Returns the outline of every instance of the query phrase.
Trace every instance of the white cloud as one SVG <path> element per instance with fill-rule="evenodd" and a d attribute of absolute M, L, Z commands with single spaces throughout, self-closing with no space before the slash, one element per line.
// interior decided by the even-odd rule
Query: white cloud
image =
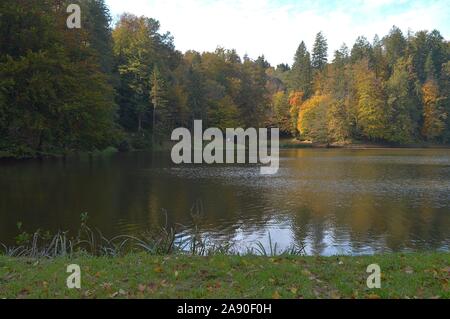
<path fill-rule="evenodd" d="M 218 46 L 236 49 L 241 55 L 248 53 L 250 57 L 255 58 L 263 53 L 272 65 L 285 62 L 291 63 L 296 48 L 303 39 L 311 50 L 316 32 L 323 31 L 329 41 L 330 55 L 345 42 L 350 47 L 358 35 L 365 35 L 370 41 L 377 32 L 381 36 L 385 35 L 394 24 L 404 30 L 439 29 L 447 39 L 450 33 L 448 20 L 449 10 L 446 1 L 418 1 L 402 10 L 398 5 L 407 4 L 411 0 L 361 0 L 345 1 L 331 9 L 325 10 L 300 1 L 250 0 L 226 0 L 221 1 L 205 0 L 106 0 L 114 15 L 126 12 L 152 17 L 161 21 L 162 31 L 170 31 L 174 36 L 177 49 L 184 51 L 191 49 L 199 51 L 212 51 Z M 396 5 L 396 11 L 390 9 L 391 5 Z"/>

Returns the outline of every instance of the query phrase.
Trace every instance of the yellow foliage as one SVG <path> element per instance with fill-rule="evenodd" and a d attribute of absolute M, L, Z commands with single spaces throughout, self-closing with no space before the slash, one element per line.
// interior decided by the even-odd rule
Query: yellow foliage
<path fill-rule="evenodd" d="M 314 141 L 320 142 L 324 142 L 328 141 L 328 137 L 327 116 L 328 107 L 333 99 L 328 95 L 315 95 L 309 99 L 302 104 L 301 103 L 297 126 L 297 127 L 302 136 L 306 137 Z"/>
<path fill-rule="evenodd" d="M 291 110 L 295 110 L 298 112 L 303 101 L 304 93 L 299 91 L 294 91 L 290 93 L 289 98 L 289 103 L 291 107 Z"/>
<path fill-rule="evenodd" d="M 445 128 L 445 120 L 447 115 L 439 106 L 441 98 L 439 96 L 439 90 L 437 84 L 433 81 L 427 81 L 422 88 L 422 92 L 424 107 L 424 123 L 422 129 L 422 135 L 428 139 L 432 139 L 440 136 L 443 132 Z"/>

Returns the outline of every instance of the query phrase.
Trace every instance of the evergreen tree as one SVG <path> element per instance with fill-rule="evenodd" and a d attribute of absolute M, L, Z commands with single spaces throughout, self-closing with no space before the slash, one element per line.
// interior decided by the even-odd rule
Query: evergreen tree
<path fill-rule="evenodd" d="M 409 143 L 414 140 L 417 136 L 416 132 L 418 124 L 419 112 L 417 99 L 414 92 L 414 79 L 415 75 L 412 72 L 412 64 L 411 59 L 405 60 L 404 58 L 400 58 L 394 67 L 393 74 L 387 82 L 387 97 L 388 114 L 389 118 L 386 139 L 389 141 L 397 143 Z"/>
<path fill-rule="evenodd" d="M 386 57 L 387 63 L 391 70 L 392 70 L 398 59 L 404 56 L 407 44 L 404 36 L 401 30 L 397 26 L 393 26 L 391 30 L 387 36 L 383 39 L 383 43 L 386 53 Z"/>
<path fill-rule="evenodd" d="M 306 44 L 302 41 L 298 48 L 294 58 L 294 63 L 290 72 L 289 87 L 291 90 L 303 92 L 306 97 L 310 96 L 312 92 L 312 72 L 310 55 L 306 48 Z"/>
<path fill-rule="evenodd" d="M 328 60 L 328 46 L 327 41 L 322 32 L 319 32 L 316 36 L 313 48 L 312 59 L 312 66 L 315 70 L 319 70 L 320 71 L 324 69 L 327 64 Z"/>
<path fill-rule="evenodd" d="M 358 37 L 351 51 L 351 59 L 352 63 L 355 63 L 361 60 L 366 59 L 370 61 L 372 57 L 372 47 L 368 40 L 363 36 L 359 36 L 361 37 Z"/>

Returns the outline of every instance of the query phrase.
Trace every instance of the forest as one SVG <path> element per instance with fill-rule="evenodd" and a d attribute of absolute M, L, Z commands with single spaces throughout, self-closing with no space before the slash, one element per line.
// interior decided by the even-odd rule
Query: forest
<path fill-rule="evenodd" d="M 315 143 L 350 143 L 358 141 L 403 145 L 418 143 L 446 144 L 450 142 L 450 43 L 436 30 L 404 33 L 394 25 L 388 34 L 371 40 L 361 36 L 350 46 L 343 44 L 339 50 L 330 55 L 325 33 L 319 32 L 311 49 L 300 39 L 291 39 L 300 43 L 294 55 L 294 63 L 272 66 L 263 55 L 254 59 L 247 56 L 240 57 L 235 50 L 218 47 L 214 52 L 177 51 L 171 33 L 162 33 L 157 19 L 124 13 L 114 23 L 104 0 L 16 0 L 0 1 L 0 157 L 23 158 L 99 150 L 112 147 L 122 150 L 152 148 L 154 143 L 169 139 L 170 133 L 176 127 L 192 127 L 194 119 L 202 119 L 205 126 L 224 128 L 231 127 L 278 127 L 284 135 Z M 79 3 L 82 11 L 82 29 L 69 29 L 66 24 L 68 3 Z"/>

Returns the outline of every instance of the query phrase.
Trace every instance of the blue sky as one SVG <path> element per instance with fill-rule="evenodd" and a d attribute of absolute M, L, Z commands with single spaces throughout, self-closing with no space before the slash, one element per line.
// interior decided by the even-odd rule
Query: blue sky
<path fill-rule="evenodd" d="M 124 11 L 140 15 L 144 15 L 160 20 L 162 31 L 170 31 L 175 38 L 176 48 L 184 52 L 189 49 L 200 51 L 212 51 L 218 46 L 236 49 L 240 55 L 247 53 L 252 59 L 264 53 L 270 64 L 292 63 L 293 56 L 300 41 L 304 40 L 310 50 L 316 33 L 322 30 L 329 41 L 330 55 L 344 42 L 351 47 L 358 35 L 364 35 L 371 41 L 376 34 L 384 36 L 394 24 L 406 32 L 411 31 L 438 29 L 448 41 L 450 34 L 450 0 L 106 0 L 114 18 Z"/>

